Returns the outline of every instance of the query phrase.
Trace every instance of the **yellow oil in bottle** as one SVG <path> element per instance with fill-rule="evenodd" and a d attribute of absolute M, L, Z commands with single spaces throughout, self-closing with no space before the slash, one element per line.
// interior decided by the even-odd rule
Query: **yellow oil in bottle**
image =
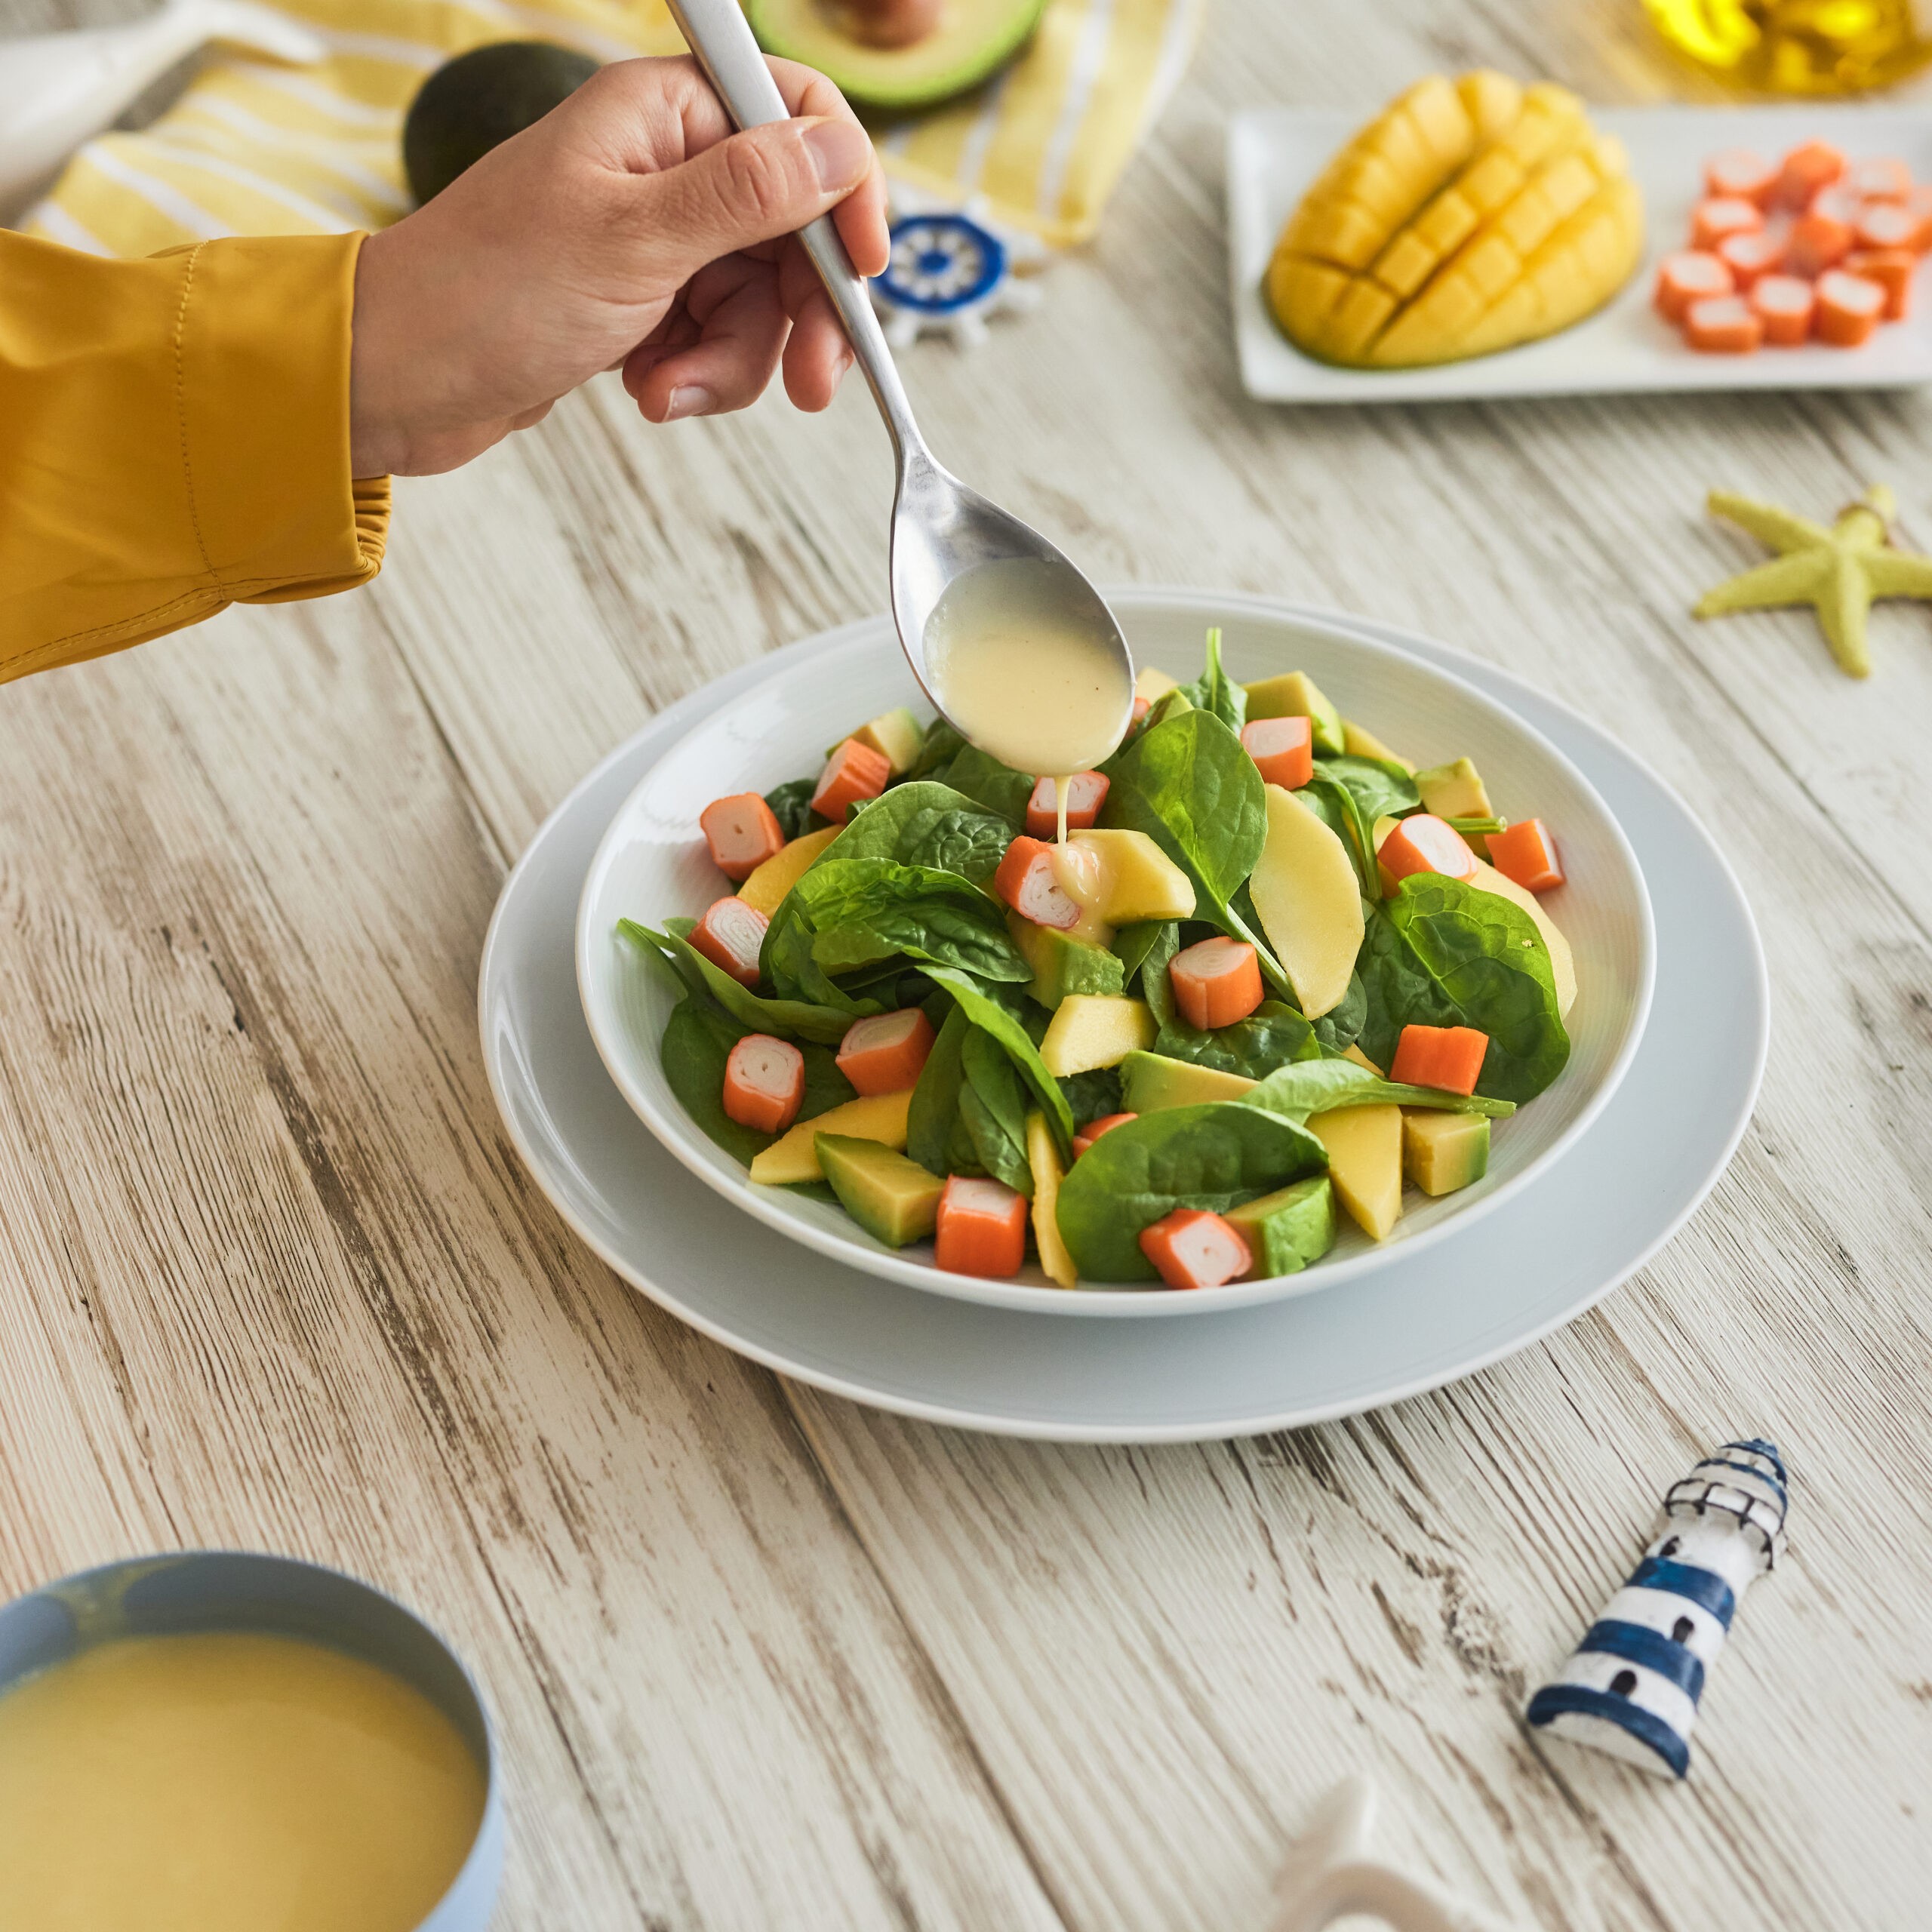
<path fill-rule="evenodd" d="M 1799 94 L 1842 94 L 1890 85 L 1932 60 L 1932 0 L 1644 0 L 1661 32 L 1680 51 L 1721 78 L 1751 90 Z"/>

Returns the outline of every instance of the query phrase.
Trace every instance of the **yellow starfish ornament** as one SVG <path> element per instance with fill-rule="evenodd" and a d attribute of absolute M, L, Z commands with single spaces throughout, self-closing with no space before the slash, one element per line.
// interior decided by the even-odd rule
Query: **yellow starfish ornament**
<path fill-rule="evenodd" d="M 1932 599 L 1932 558 L 1897 549 L 1890 542 L 1889 526 L 1897 512 L 1896 497 L 1886 485 L 1874 485 L 1861 500 L 1846 507 L 1829 528 L 1768 505 L 1727 492 L 1712 491 L 1706 500 L 1710 512 L 1732 521 L 1780 552 L 1777 558 L 1730 579 L 1705 595 L 1692 614 L 1700 619 L 1743 610 L 1811 604 L 1838 664 L 1849 675 L 1863 678 L 1872 670 L 1866 635 L 1869 608 L 1875 598 L 1898 597 Z"/>

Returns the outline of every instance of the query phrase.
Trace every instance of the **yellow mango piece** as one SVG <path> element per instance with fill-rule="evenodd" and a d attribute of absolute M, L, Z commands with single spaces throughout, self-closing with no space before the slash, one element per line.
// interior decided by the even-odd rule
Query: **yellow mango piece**
<path fill-rule="evenodd" d="M 1077 1268 L 1057 1226 L 1057 1194 L 1065 1174 L 1054 1139 L 1042 1111 L 1029 1112 L 1026 1120 L 1026 1153 L 1033 1182 L 1031 1218 L 1041 1268 L 1061 1288 L 1072 1289 L 1078 1282 Z"/>
<path fill-rule="evenodd" d="M 767 1185 L 795 1184 L 823 1178 L 815 1143 L 817 1135 L 826 1134 L 876 1142 L 897 1152 L 906 1148 L 911 1089 L 888 1094 L 861 1097 L 796 1124 L 752 1158 L 749 1173 L 752 1181 Z"/>
<path fill-rule="evenodd" d="M 804 872 L 838 836 L 841 827 L 829 826 L 791 841 L 754 870 L 738 888 L 737 895 L 769 918 Z"/>
<path fill-rule="evenodd" d="M 1341 1057 L 1365 1069 L 1379 1078 L 1386 1078 L 1386 1069 L 1370 1060 L 1357 1043 L 1351 1043 L 1343 1051 Z"/>
<path fill-rule="evenodd" d="M 1157 667 L 1146 666 L 1140 670 L 1135 679 L 1134 693 L 1137 698 L 1144 698 L 1151 704 L 1168 692 L 1178 688 L 1178 681 Z"/>
<path fill-rule="evenodd" d="M 1402 1210 L 1402 1112 L 1397 1105 L 1377 1105 L 1334 1109 L 1310 1117 L 1307 1124 L 1328 1151 L 1330 1176 L 1339 1200 L 1353 1220 L 1377 1242 L 1386 1240 Z"/>
<path fill-rule="evenodd" d="M 1395 764 L 1413 774 L 1417 768 L 1413 761 L 1402 757 L 1368 731 L 1350 721 L 1345 719 L 1342 721 L 1345 751 L 1349 755 L 1367 757 Z"/>
<path fill-rule="evenodd" d="M 1250 881 L 1251 895 L 1264 932 L 1290 982 L 1301 1011 L 1311 1020 L 1330 1012 L 1347 994 L 1364 931 L 1364 919 L 1355 866 L 1338 835 L 1292 792 L 1272 784 L 1264 787 L 1267 827 L 1263 848 Z"/>
<path fill-rule="evenodd" d="M 1073 832 L 1068 845 L 1091 856 L 1094 914 L 1109 925 L 1117 926 L 1145 920 L 1191 918 L 1196 906 L 1193 883 L 1146 834 L 1132 829 L 1096 829 Z"/>
<path fill-rule="evenodd" d="M 1567 89 L 1544 82 L 1523 89 L 1504 77 L 1481 72 L 1418 82 L 1343 146 L 1284 226 L 1266 277 L 1266 298 L 1284 334 L 1309 354 L 1352 367 L 1411 367 L 1492 352 L 1565 328 L 1601 306 L 1629 278 L 1642 253 L 1642 209 L 1620 144 L 1593 130 L 1582 103 Z"/>
<path fill-rule="evenodd" d="M 1152 1048 L 1158 1029 L 1148 1004 L 1140 999 L 1113 995 L 1072 995 L 1061 1001 L 1038 1046 L 1041 1062 L 1056 1079 L 1118 1065 L 1131 1053 Z"/>

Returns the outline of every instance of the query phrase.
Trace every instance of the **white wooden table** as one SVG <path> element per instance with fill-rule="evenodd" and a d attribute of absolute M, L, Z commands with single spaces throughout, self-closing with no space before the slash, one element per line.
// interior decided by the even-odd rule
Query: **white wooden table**
<path fill-rule="evenodd" d="M 265 1546 L 346 1565 L 419 1605 L 479 1667 L 508 1744 L 513 1843 L 503 1929 L 1259 1929 L 1276 1863 L 1309 1806 L 1346 1770 L 1373 1770 L 1393 1802 L 1387 1843 L 1525 1927 L 1900 1929 L 1932 1921 L 1932 618 L 1900 606 L 1875 620 L 1875 679 L 1843 680 L 1801 615 L 1689 623 L 1689 602 L 1756 551 L 1700 513 L 1712 483 L 1827 512 L 1875 478 L 1898 487 L 1909 535 L 1932 542 L 1932 405 L 1914 397 L 1670 399 L 1298 414 L 1249 405 L 1234 383 L 1224 296 L 1219 155 L 1227 112 L 1270 99 L 1373 104 L 1429 66 L 1484 61 L 1629 100 L 1678 88 L 1629 0 L 1221 0 L 1195 71 L 1091 251 L 1054 271 L 1048 306 L 972 357 L 928 345 L 907 358 L 915 404 L 948 460 L 1109 577 L 1273 591 L 1425 629 L 1561 691 L 1653 761 L 1722 836 L 1761 920 L 1775 980 L 1776 1037 L 1758 1120 L 1715 1198 L 1651 1268 L 1585 1321 L 1460 1386 L 1351 1422 L 1258 1441 L 1157 1451 L 1035 1447 L 896 1421 L 783 1383 L 685 1331 L 619 1282 L 561 1226 L 507 1148 L 485 1087 L 472 1002 L 481 937 L 506 866 L 580 773 L 653 710 L 731 665 L 881 604 L 888 466 L 863 393 L 810 420 L 770 400 L 744 417 L 651 430 L 608 383 L 461 474 L 401 486 L 388 568 L 367 592 L 248 612 L 0 697 L 0 1593 L 123 1553 L 192 1543 Z M 1516 1713 L 1623 1574 L 1660 1487 L 1709 1442 L 1739 1432 L 1775 1436 L 1795 1474 L 1789 1558 L 1752 1599 L 1706 1699 L 1690 1782 L 1677 1789 L 1527 1735 Z M 54 7 L 6 0 L 16 27 L 58 23 Z"/>

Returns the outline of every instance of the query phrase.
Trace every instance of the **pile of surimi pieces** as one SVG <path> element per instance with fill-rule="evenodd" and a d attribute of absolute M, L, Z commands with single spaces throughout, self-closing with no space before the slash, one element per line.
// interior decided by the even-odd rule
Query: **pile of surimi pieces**
<path fill-rule="evenodd" d="M 1776 162 L 1744 149 L 1728 150 L 1711 158 L 1704 168 L 1706 196 L 1694 211 L 1690 248 L 1665 257 L 1656 285 L 1656 306 L 1696 351 L 1734 354 L 1814 342 L 1849 349 L 1867 343 L 1881 321 L 1902 320 L 1908 315 L 1912 278 L 1932 242 L 1932 185 L 1915 185 L 1906 162 L 1890 157 L 1850 161 L 1836 146 L 1815 140 L 1798 146 Z"/>

